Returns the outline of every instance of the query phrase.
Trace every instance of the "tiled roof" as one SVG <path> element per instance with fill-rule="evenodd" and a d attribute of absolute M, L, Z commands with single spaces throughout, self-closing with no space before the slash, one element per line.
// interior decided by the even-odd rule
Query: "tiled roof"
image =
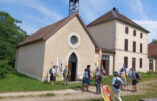
<path fill-rule="evenodd" d="M 39 29 L 36 33 L 29 37 L 18 45 L 18 47 L 21 46 L 34 42 L 38 41 L 39 40 L 46 40 L 54 34 L 67 23 L 74 17 L 77 16 L 80 21 L 84 26 L 89 36 L 92 40 L 92 41 L 96 47 L 98 47 L 96 43 L 96 42 L 87 29 L 87 28 L 82 20 L 78 14 L 79 13 L 75 13 L 67 17 L 62 20 L 59 21 L 55 23 L 40 29 L 40 31 Z"/>
<path fill-rule="evenodd" d="M 149 44 L 148 47 L 148 56 L 151 58 L 157 58 L 157 44 Z"/>
<path fill-rule="evenodd" d="M 105 14 L 93 21 L 89 24 L 86 26 L 88 27 L 99 24 L 109 21 L 114 20 L 119 20 L 125 23 L 135 27 L 148 33 L 149 33 L 149 31 L 137 24 L 133 21 L 125 16 L 119 13 L 117 9 L 116 8 L 112 8 L 114 9 Z"/>

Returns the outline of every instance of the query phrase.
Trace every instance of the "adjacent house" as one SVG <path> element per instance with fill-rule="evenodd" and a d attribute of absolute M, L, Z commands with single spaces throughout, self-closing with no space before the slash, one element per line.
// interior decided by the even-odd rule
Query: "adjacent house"
<path fill-rule="evenodd" d="M 149 70 L 154 71 L 156 71 L 157 69 L 157 44 L 149 44 L 148 46 L 148 50 L 149 64 Z"/>
<path fill-rule="evenodd" d="M 88 29 L 92 34 L 92 35 L 97 42 L 100 47 L 108 49 L 115 51 L 114 59 L 114 63 L 113 70 L 119 71 L 123 66 L 124 62 L 128 69 L 133 67 L 134 68 L 138 71 L 145 72 L 149 70 L 148 53 L 148 35 L 149 31 L 137 24 L 133 21 L 125 16 L 119 13 L 119 12 L 116 8 L 112 8 L 114 9 L 110 11 L 93 21 L 89 24 L 87 25 Z"/>

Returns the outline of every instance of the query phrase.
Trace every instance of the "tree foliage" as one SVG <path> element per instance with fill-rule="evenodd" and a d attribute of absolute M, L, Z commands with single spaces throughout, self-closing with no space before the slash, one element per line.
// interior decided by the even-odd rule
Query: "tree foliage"
<path fill-rule="evenodd" d="M 15 19 L 7 13 L 5 12 L 0 12 L 0 66 L 1 66 L 0 69 L 2 69 L 2 65 L 1 64 L 7 64 L 11 66 L 14 66 L 15 61 L 16 47 L 19 43 L 20 42 L 24 40 L 27 36 L 26 32 L 20 28 L 17 24 L 21 23 L 21 21 L 16 19 Z M 6 61 L 8 62 L 3 62 Z"/>
<path fill-rule="evenodd" d="M 157 39 L 153 39 L 151 43 L 156 43 L 157 45 Z"/>

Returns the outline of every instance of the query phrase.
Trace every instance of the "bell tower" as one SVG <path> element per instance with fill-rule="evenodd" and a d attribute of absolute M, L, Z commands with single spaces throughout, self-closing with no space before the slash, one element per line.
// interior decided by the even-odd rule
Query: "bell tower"
<path fill-rule="evenodd" d="M 69 0 L 69 15 L 73 14 L 74 12 L 78 12 L 79 14 L 79 0 Z"/>

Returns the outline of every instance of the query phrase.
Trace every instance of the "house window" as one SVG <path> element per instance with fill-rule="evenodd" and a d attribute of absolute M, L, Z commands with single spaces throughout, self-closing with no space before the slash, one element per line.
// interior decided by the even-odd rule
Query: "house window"
<path fill-rule="evenodd" d="M 127 69 L 128 67 L 128 57 L 124 57 L 124 62 Z"/>
<path fill-rule="evenodd" d="M 152 70 L 152 72 L 154 67 L 154 63 L 153 59 L 149 59 L 149 70 Z"/>
<path fill-rule="evenodd" d="M 140 38 L 143 38 L 143 33 L 140 33 Z"/>
<path fill-rule="evenodd" d="M 128 33 L 129 31 L 128 27 L 125 27 L 125 33 Z"/>
<path fill-rule="evenodd" d="M 140 44 L 140 53 L 144 52 L 143 51 L 143 44 Z"/>
<path fill-rule="evenodd" d="M 142 68 L 143 64 L 142 58 L 140 58 L 140 68 Z"/>
<path fill-rule="evenodd" d="M 132 69 L 133 67 L 136 71 L 136 58 L 132 58 Z"/>
<path fill-rule="evenodd" d="M 128 39 L 125 39 L 125 43 L 124 47 L 125 51 L 128 51 Z"/>
<path fill-rule="evenodd" d="M 133 52 L 136 52 L 136 43 L 137 42 L 133 41 Z"/>
<path fill-rule="evenodd" d="M 136 36 L 136 30 L 133 30 L 133 36 Z"/>

